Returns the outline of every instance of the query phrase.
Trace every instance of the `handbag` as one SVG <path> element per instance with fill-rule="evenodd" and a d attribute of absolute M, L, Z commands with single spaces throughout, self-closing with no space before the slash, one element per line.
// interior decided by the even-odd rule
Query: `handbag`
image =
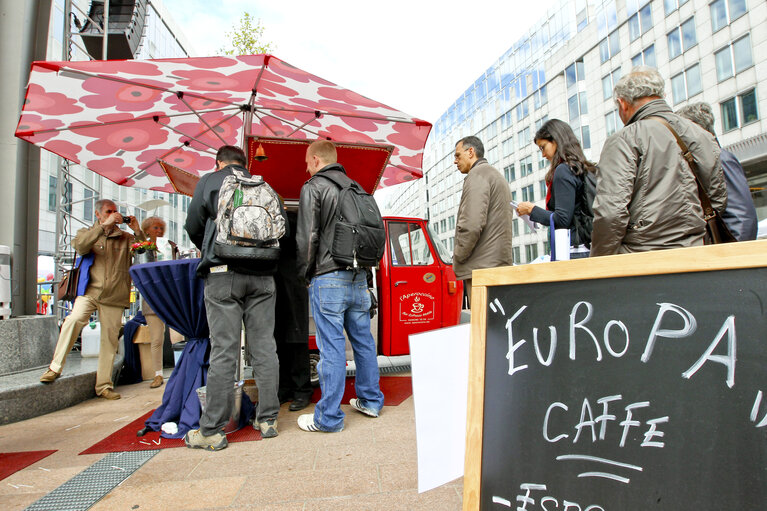
<path fill-rule="evenodd" d="M 57 292 L 57 299 L 63 301 L 74 301 L 77 296 L 77 291 L 79 280 L 81 257 L 72 269 L 66 271 L 59 285 Z"/>
<path fill-rule="evenodd" d="M 656 116 L 652 116 L 647 119 L 652 119 L 657 121 L 666 126 L 674 136 L 695 178 L 700 202 L 703 209 L 707 235 L 705 241 L 706 244 L 716 244 L 737 241 L 728 228 L 718 211 L 713 208 L 707 193 L 705 191 L 698 177 L 697 164 L 686 145 L 675 131 L 665 119 Z"/>

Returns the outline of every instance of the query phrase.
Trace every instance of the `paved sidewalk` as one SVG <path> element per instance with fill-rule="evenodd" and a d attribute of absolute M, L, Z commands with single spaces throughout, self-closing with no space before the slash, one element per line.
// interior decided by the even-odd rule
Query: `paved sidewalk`
<path fill-rule="evenodd" d="M 253 442 L 232 443 L 224 451 L 213 452 L 184 448 L 163 449 L 91 508 L 98 511 L 236 510 L 461 510 L 462 479 L 423 494 L 417 494 L 417 459 L 413 400 L 412 396 L 396 407 L 386 406 L 378 419 L 367 417 L 344 405 L 347 416 L 344 431 L 332 434 L 302 432 L 296 424 L 297 416 L 312 411 L 314 404 L 300 412 L 290 412 L 286 403 L 279 411 L 279 437 Z M 95 398 L 58 412 L 0 427 L 0 452 L 58 449 L 56 453 L 0 481 L 0 507 L 3 511 L 22 510 L 103 458 L 104 454 L 82 456 L 78 453 L 159 405 L 164 387 L 150 390 L 148 381 L 140 384 L 117 387 L 123 399 L 111 401 Z"/>

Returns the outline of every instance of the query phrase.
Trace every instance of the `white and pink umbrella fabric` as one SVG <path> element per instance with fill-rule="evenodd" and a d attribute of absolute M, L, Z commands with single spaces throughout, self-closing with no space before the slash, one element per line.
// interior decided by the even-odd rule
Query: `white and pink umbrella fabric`
<path fill-rule="evenodd" d="M 423 148 L 431 128 L 430 124 L 297 68 L 271 55 L 146 60 L 59 62 L 33 62 L 25 100 L 15 135 L 71 161 L 82 165 L 120 185 L 170 192 L 175 191 L 158 162 L 164 162 L 198 176 L 213 171 L 216 149 L 224 144 L 244 146 L 247 135 L 301 139 L 324 138 L 339 142 L 388 145 L 394 148 L 379 185 L 385 187 L 422 177 Z"/>

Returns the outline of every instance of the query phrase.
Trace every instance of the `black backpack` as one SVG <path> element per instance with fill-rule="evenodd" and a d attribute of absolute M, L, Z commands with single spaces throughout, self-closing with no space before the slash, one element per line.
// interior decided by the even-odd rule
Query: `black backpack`
<path fill-rule="evenodd" d="M 377 265 L 383 255 L 386 240 L 383 220 L 375 200 L 372 195 L 367 193 L 358 183 L 342 173 L 334 173 L 324 172 L 319 175 L 328 179 L 340 188 L 335 214 L 336 220 L 331 248 L 331 255 L 336 262 L 351 268 L 370 267 Z"/>
<path fill-rule="evenodd" d="M 589 249 L 591 244 L 591 235 L 593 228 L 593 204 L 596 193 L 596 178 L 594 173 L 587 171 L 580 177 L 583 183 L 582 192 L 576 203 L 573 219 L 571 246 L 585 245 Z"/>

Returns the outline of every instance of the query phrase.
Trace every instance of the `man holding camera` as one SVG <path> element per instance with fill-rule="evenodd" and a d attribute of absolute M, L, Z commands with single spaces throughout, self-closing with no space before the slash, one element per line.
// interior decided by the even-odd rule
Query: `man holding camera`
<path fill-rule="evenodd" d="M 89 321 L 92 313 L 98 310 L 101 327 L 100 346 L 95 390 L 98 396 L 110 400 L 120 399 L 120 395 L 113 390 L 112 376 L 114 357 L 118 348 L 118 337 L 123 310 L 129 306 L 131 281 L 128 271 L 131 264 L 130 245 L 137 241 L 144 241 L 145 237 L 135 217 L 122 216 L 113 201 L 105 199 L 95 202 L 95 213 L 97 220 L 92 227 L 80 229 L 71 244 L 82 259 L 78 284 L 78 293 L 71 312 L 62 325 L 52 362 L 40 379 L 41 383 L 53 383 L 60 375 L 66 358 L 82 329 Z M 117 226 L 126 222 L 134 234 L 122 230 Z"/>

